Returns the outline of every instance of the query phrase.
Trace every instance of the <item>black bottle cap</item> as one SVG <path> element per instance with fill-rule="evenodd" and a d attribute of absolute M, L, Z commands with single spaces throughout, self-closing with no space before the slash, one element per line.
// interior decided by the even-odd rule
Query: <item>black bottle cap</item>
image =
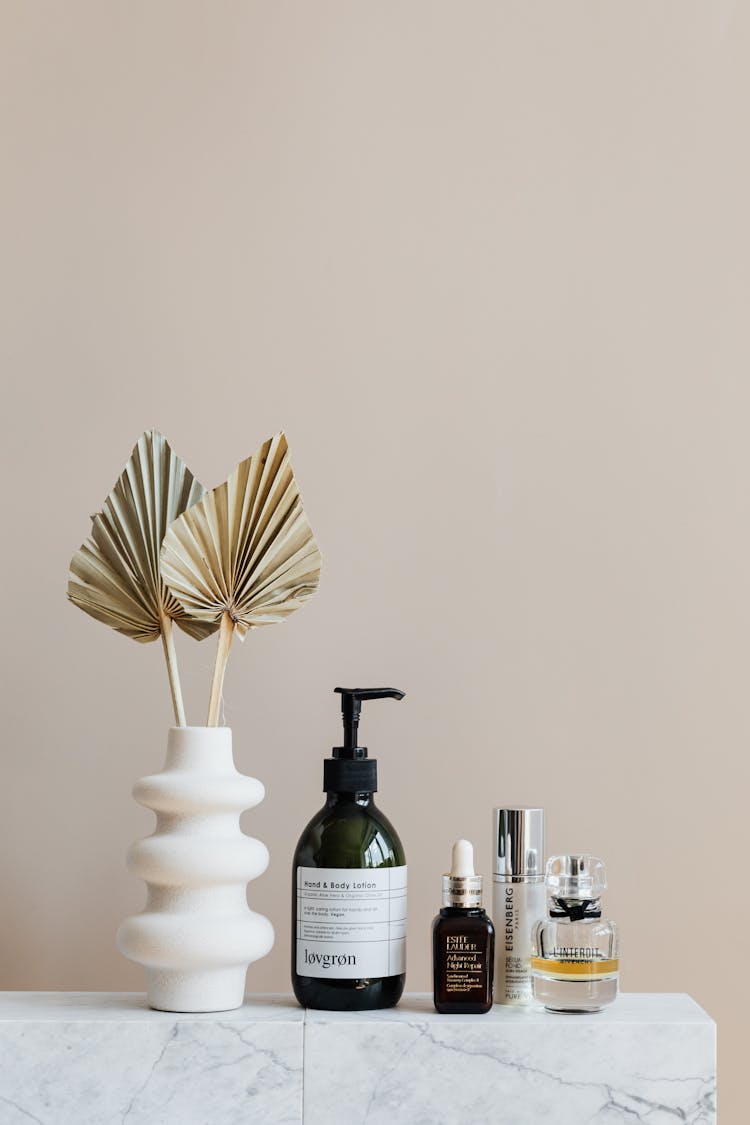
<path fill-rule="evenodd" d="M 332 749 L 332 758 L 324 760 L 324 792 L 377 792 L 377 761 L 367 758 L 367 747 L 357 745 L 358 727 L 362 701 L 385 698 L 402 699 L 405 693 L 393 688 L 350 689 L 338 687 L 334 691 L 342 696 L 341 706 L 344 729 L 344 745 Z"/>

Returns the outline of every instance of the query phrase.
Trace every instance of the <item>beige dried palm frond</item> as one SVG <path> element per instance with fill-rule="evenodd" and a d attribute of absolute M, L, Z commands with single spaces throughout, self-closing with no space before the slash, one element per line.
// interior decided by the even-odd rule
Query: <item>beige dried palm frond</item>
<path fill-rule="evenodd" d="M 318 588 L 321 560 L 289 460 L 286 436 L 281 432 L 264 443 L 251 457 L 240 463 L 227 481 L 185 512 L 169 527 L 161 550 L 161 573 L 168 587 L 192 619 L 220 626 L 216 661 L 211 685 L 208 725 L 216 725 L 227 658 L 234 631 L 243 640 L 248 630 L 281 621 L 296 609 Z"/>
<path fill-rule="evenodd" d="M 140 643 L 150 642 L 162 637 L 177 724 L 186 725 L 172 632 L 172 620 L 193 637 L 201 640 L 217 629 L 216 622 L 192 619 L 178 600 L 168 590 L 159 572 L 159 555 L 165 533 L 172 522 L 205 495 L 205 489 L 172 450 L 164 436 L 156 431 L 143 433 L 101 511 L 92 517 L 92 533 L 71 559 L 67 596 L 71 601 L 93 617 Z"/>

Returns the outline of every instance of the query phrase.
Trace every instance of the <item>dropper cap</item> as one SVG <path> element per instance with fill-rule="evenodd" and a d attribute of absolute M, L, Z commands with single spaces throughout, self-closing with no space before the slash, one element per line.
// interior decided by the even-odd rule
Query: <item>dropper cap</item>
<path fill-rule="evenodd" d="M 451 871 L 442 877 L 442 907 L 477 908 L 482 906 L 482 876 L 475 873 L 474 864 L 473 846 L 468 840 L 460 839 L 454 843 L 452 850 Z"/>

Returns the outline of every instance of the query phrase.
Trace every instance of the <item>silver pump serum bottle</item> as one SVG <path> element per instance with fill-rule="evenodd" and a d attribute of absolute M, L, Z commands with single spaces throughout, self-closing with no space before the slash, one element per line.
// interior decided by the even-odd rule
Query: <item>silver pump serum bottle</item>
<path fill-rule="evenodd" d="M 526 1005 L 533 1001 L 531 974 L 532 934 L 535 924 L 546 916 L 546 899 L 544 883 L 544 812 L 542 808 L 518 807 L 503 807 L 494 809 L 494 832 L 493 921 L 496 933 L 494 998 L 497 1004 Z"/>

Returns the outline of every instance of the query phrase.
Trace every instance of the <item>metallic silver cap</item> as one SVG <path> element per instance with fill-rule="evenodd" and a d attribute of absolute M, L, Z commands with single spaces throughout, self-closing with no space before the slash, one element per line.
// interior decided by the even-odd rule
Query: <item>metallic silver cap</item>
<path fill-rule="evenodd" d="M 482 907 L 482 875 L 464 876 L 453 876 L 445 873 L 442 878 L 442 907 L 456 907 L 471 908 Z"/>
<path fill-rule="evenodd" d="M 544 876 L 544 810 L 540 808 L 515 807 L 511 808 L 494 808 L 494 851 L 495 875 L 504 879 L 532 879 L 541 882 Z"/>

